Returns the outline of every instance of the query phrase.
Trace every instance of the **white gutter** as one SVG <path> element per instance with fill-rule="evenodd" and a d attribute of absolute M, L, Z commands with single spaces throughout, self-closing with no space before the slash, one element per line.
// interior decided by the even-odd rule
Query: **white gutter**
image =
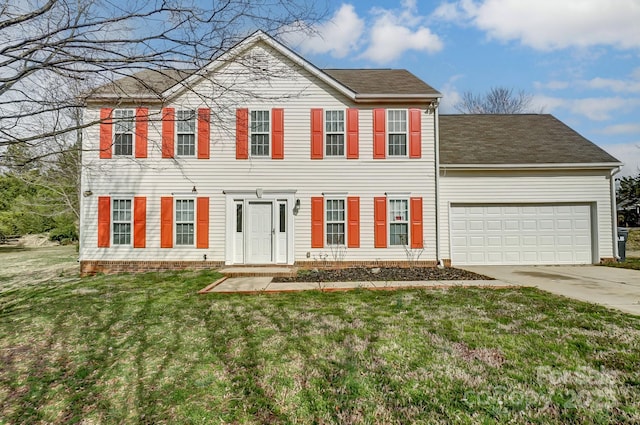
<path fill-rule="evenodd" d="M 444 170 L 448 169 L 461 170 L 502 170 L 507 169 L 511 170 L 516 169 L 611 169 L 622 166 L 623 164 L 619 162 L 613 163 L 554 163 L 532 164 L 445 164 L 440 167 Z"/>
<path fill-rule="evenodd" d="M 610 190 L 611 202 L 612 214 L 611 212 L 612 224 L 613 252 L 615 260 L 619 260 L 620 259 L 618 247 L 618 241 L 617 218 L 616 198 L 615 189 L 615 182 L 614 175 L 620 172 L 621 168 L 619 165 L 616 169 L 611 169 L 610 184 L 611 188 Z"/>
<path fill-rule="evenodd" d="M 440 236 L 441 232 L 439 214 L 440 209 L 439 206 L 439 176 L 440 172 L 439 155 L 439 112 L 438 108 L 439 104 L 436 104 L 434 110 L 434 136 L 435 140 L 434 145 L 435 168 L 434 166 L 435 176 L 435 225 L 436 235 L 435 242 L 437 267 L 442 267 L 443 265 L 440 253 Z"/>

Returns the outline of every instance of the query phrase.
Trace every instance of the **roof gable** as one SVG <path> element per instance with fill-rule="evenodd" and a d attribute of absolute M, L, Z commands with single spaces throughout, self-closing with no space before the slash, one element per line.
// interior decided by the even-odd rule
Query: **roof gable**
<path fill-rule="evenodd" d="M 160 101 L 165 101 L 179 95 L 190 88 L 194 87 L 208 75 L 224 67 L 260 44 L 267 46 L 280 54 L 296 66 L 306 71 L 319 80 L 356 102 L 387 101 L 403 102 L 428 101 L 441 97 L 440 93 L 408 71 L 400 69 L 333 69 L 321 70 L 272 37 L 262 31 L 256 31 L 201 69 L 197 70 L 145 70 L 100 87 L 92 92 L 88 99 L 95 101 L 146 99 Z"/>
<path fill-rule="evenodd" d="M 621 165 L 618 160 L 551 115 L 547 114 L 489 115 L 463 114 L 465 115 L 440 115 L 439 125 L 440 143 L 440 162 L 442 166 L 521 166 L 564 165 L 577 164 L 594 165 L 598 164 Z"/>

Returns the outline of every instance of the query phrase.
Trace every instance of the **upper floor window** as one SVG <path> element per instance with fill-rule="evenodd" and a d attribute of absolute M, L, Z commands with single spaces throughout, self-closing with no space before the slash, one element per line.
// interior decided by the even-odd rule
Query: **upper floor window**
<path fill-rule="evenodd" d="M 388 156 L 407 156 L 407 110 L 387 110 L 388 130 Z"/>
<path fill-rule="evenodd" d="M 409 245 L 409 235 L 408 231 L 409 225 L 409 208 L 407 199 L 389 199 L 389 241 L 390 245 Z"/>
<path fill-rule="evenodd" d="M 345 114 L 344 110 L 327 110 L 325 113 L 325 139 L 326 137 L 325 146 L 326 156 L 344 156 L 345 144 Z"/>
<path fill-rule="evenodd" d="M 131 245 L 132 223 L 132 199 L 112 199 L 112 222 L 113 229 L 112 233 L 113 241 L 113 245 Z"/>
<path fill-rule="evenodd" d="M 113 117 L 115 125 L 114 132 L 114 155 L 129 156 L 133 154 L 134 112 L 133 110 L 123 109 L 116 109 L 113 113 Z"/>
<path fill-rule="evenodd" d="M 196 129 L 195 110 L 176 110 L 177 132 L 177 156 L 195 156 L 195 133 Z"/>
<path fill-rule="evenodd" d="M 194 245 L 195 217 L 195 204 L 194 199 L 177 199 L 175 205 L 175 217 L 176 245 Z"/>
<path fill-rule="evenodd" d="M 345 245 L 345 220 L 346 216 L 345 211 L 345 199 L 326 199 L 326 239 L 327 245 Z"/>
<path fill-rule="evenodd" d="M 270 115 L 268 110 L 258 110 L 254 111 L 251 111 L 250 120 L 250 148 L 251 156 L 260 157 L 268 157 L 270 154 Z"/>

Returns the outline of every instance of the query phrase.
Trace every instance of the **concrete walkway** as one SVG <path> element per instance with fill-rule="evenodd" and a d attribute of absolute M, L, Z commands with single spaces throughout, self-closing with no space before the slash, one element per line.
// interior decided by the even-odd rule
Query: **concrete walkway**
<path fill-rule="evenodd" d="M 636 315 L 640 315 L 640 271 L 611 267 L 587 265 L 583 266 L 477 266 L 461 267 L 466 270 L 494 278 L 514 286 L 532 286 L 556 294 L 579 300 L 602 305 Z"/>
<path fill-rule="evenodd" d="M 383 290 L 389 290 L 407 288 L 433 288 L 458 287 L 483 287 L 487 288 L 510 287 L 514 285 L 495 280 L 474 280 L 412 281 L 374 281 L 352 282 L 324 282 L 320 283 L 310 282 L 273 282 L 271 277 L 234 277 L 232 278 L 223 278 L 199 292 L 202 293 L 275 293 L 292 292 L 305 290 L 340 291 L 358 289 Z"/>

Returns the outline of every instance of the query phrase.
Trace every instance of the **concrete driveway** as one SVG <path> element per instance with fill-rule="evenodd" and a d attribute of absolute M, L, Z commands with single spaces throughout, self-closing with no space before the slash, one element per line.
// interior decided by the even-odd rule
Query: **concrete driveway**
<path fill-rule="evenodd" d="M 618 268 L 599 266 L 470 266 L 466 267 L 458 267 L 515 285 L 532 286 L 553 293 L 583 301 L 595 303 L 636 315 L 640 315 L 640 271 Z"/>

